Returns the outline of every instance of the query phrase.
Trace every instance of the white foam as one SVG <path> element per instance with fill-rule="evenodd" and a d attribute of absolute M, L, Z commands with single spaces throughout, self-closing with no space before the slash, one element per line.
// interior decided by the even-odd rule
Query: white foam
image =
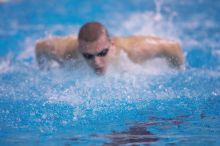
<path fill-rule="evenodd" d="M 113 106 L 112 101 L 119 105 L 124 103 L 135 102 L 139 100 L 163 99 L 185 97 L 191 97 L 198 96 L 197 91 L 193 92 L 186 88 L 180 91 L 176 91 L 170 87 L 163 85 L 163 83 L 169 80 L 169 73 L 173 73 L 164 59 L 155 59 L 149 60 L 142 64 L 135 64 L 129 59 L 125 53 L 121 53 L 120 60 L 117 66 L 111 65 L 106 75 L 100 77 L 95 75 L 92 71 L 86 64 L 82 64 L 78 62 L 73 63 L 77 67 L 73 67 L 68 70 L 57 69 L 45 73 L 42 78 L 37 76 L 38 79 L 32 84 L 37 87 L 42 88 L 42 92 L 45 92 L 42 98 L 46 98 L 51 102 L 66 102 L 75 106 L 79 109 L 74 114 L 74 118 L 81 114 L 83 109 L 78 108 L 82 105 L 92 109 L 97 109 L 100 104 L 102 105 Z M 171 16 L 167 17 L 160 13 L 163 3 L 158 3 L 156 13 L 155 11 L 137 12 L 132 13 L 124 19 L 120 20 L 123 17 L 117 16 L 114 21 L 119 22 L 120 26 L 114 26 L 114 35 L 120 34 L 121 35 L 156 35 L 164 38 L 168 38 L 174 40 L 179 40 L 180 36 L 184 35 L 184 29 L 195 29 L 201 26 L 200 22 L 204 22 L 205 17 L 198 16 L 194 16 L 189 20 L 180 24 L 176 24 L 172 21 L 172 17 L 176 17 L 176 13 L 169 10 Z M 24 50 L 18 55 L 17 60 L 25 64 L 29 58 L 33 59 L 33 61 L 27 63 L 27 65 L 36 67 L 34 47 L 36 39 L 35 37 L 27 36 L 25 40 L 22 43 Z M 60 31 L 64 34 L 76 34 L 79 28 L 79 25 L 69 25 L 55 24 L 49 28 L 45 28 L 45 30 L 41 36 L 47 37 L 55 34 Z M 185 46 L 190 47 L 194 46 L 199 47 L 206 43 L 213 45 L 213 41 L 208 38 L 201 41 L 190 36 L 184 36 L 182 42 Z M 11 67 L 10 58 L 0 62 L 0 72 L 7 72 Z M 25 29 L 44 30 L 42 25 L 18 27 L 18 24 L 14 24 L 14 29 Z M 205 27 L 213 27 L 217 24 L 214 21 L 208 20 L 205 23 Z M 27 80 L 32 77 L 36 77 L 34 73 L 29 73 L 28 69 L 23 71 L 28 74 Z M 158 90 L 153 90 L 149 87 L 153 84 L 159 85 Z M 219 92 L 213 90 L 213 95 L 218 95 Z M 43 82 L 44 78 L 49 79 L 48 83 Z M 209 75 L 216 76 L 219 74 L 215 72 Z M 16 93 L 9 93 L 13 96 L 16 96 Z M 24 83 L 24 87 L 29 85 L 28 83 Z M 17 68 L 18 70 L 22 70 L 23 68 Z M 220 54 L 217 50 L 216 55 Z M 214 44 L 217 46 L 216 41 Z"/>
<path fill-rule="evenodd" d="M 35 60 L 35 50 L 34 52 L 35 44 L 35 40 L 33 38 L 29 37 L 27 37 L 22 43 L 22 48 L 24 48 L 20 54 L 18 55 L 17 59 L 21 61 L 23 61 L 31 58 L 31 59 Z"/>
<path fill-rule="evenodd" d="M 121 24 L 119 31 L 116 31 L 120 34 L 124 34 L 124 32 L 125 32 L 130 35 L 154 35 L 169 38 L 174 39 L 172 38 L 176 38 L 177 34 L 177 30 L 176 32 L 174 25 L 169 21 L 168 21 L 161 16 L 160 20 L 157 19 L 158 15 L 153 12 L 134 12 L 136 13 L 132 13 L 125 21 L 124 20 Z"/>
<path fill-rule="evenodd" d="M 11 62 L 11 56 L 9 53 L 6 57 L 2 58 L 0 58 L 0 74 L 3 73 L 10 71 L 12 69 Z"/>
<path fill-rule="evenodd" d="M 131 74 L 138 74 L 155 75 L 160 75 L 167 72 L 168 71 L 170 71 L 170 68 L 167 62 L 164 58 L 160 58 L 150 59 L 144 62 L 145 63 L 138 64 L 131 61 L 125 52 L 122 51 L 120 54 L 119 59 L 117 62 L 117 64 L 110 64 L 109 71 L 109 73 L 115 72 L 124 73 L 122 72 L 127 72 Z M 159 66 L 161 67 L 158 67 Z"/>
<path fill-rule="evenodd" d="M 143 94 L 146 93 L 146 95 L 151 97 L 157 95 L 148 90 L 148 83 L 151 84 L 151 79 L 155 76 L 166 74 L 171 71 L 167 63 L 164 59 L 158 59 L 149 60 L 142 64 L 137 64 L 132 62 L 125 53 L 121 53 L 119 64 L 116 66 L 110 65 L 109 69 L 106 75 L 101 77 L 96 76 L 92 71 L 85 63 L 80 65 L 79 61 L 74 64 L 78 67 L 73 67 L 66 72 L 58 69 L 52 70 L 53 73 L 45 74 L 47 76 L 51 76 L 51 81 L 47 85 L 43 85 L 45 93 L 43 97 L 47 98 L 50 102 L 66 102 L 78 106 L 83 104 L 89 107 L 96 106 L 102 102 L 107 104 L 109 100 L 113 100 L 117 101 L 122 100 L 126 102 L 129 101 L 135 101 L 138 99 L 142 98 Z M 125 21 L 121 21 L 119 31 L 115 35 L 118 33 L 122 34 L 145 35 L 157 35 L 162 37 L 178 39 L 178 34 L 172 22 L 167 20 L 160 12 L 160 4 L 158 4 L 156 13 L 154 12 L 138 12 L 132 13 Z M 17 58 L 20 61 L 25 63 L 28 59 L 32 58 L 33 60 L 29 65 L 36 65 L 34 48 L 36 39 L 34 37 L 28 36 L 23 42 L 24 51 L 19 54 Z M 76 34 L 80 26 L 69 26 L 56 24 L 44 31 L 45 37 L 52 36 L 58 32 L 69 34 L 70 33 Z M 36 26 L 21 27 L 18 29 L 33 29 L 42 29 L 42 25 Z M 162 97 L 163 94 L 158 93 L 157 98 Z M 173 91 L 165 92 L 171 95 Z M 145 93 L 138 93 L 140 89 Z M 71 84 L 72 81 L 73 85 L 68 86 L 65 84 Z M 144 84 L 140 82 L 144 80 Z M 141 89 L 144 85 L 145 89 Z M 96 103 L 98 99 L 100 102 Z"/>

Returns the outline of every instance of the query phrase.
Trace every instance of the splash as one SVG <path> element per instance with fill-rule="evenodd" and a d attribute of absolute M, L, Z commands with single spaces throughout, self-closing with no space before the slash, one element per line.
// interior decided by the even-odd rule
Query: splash
<path fill-rule="evenodd" d="M 68 24 L 54 24 L 36 24 L 40 19 L 33 19 L 34 24 L 15 23 L 17 19 L 10 22 L 10 31 L 0 30 L 3 38 L 8 35 L 13 36 L 19 43 L 11 44 L 13 51 L 0 58 L 0 115 L 1 145 L 8 145 L 18 143 L 22 145 L 61 145 L 88 145 L 117 144 L 119 140 L 125 144 L 135 144 L 129 142 L 134 138 L 139 142 L 145 138 L 143 142 L 154 141 L 156 145 L 165 144 L 190 144 L 186 142 L 201 142 L 202 146 L 206 140 L 208 146 L 212 142 L 218 141 L 219 131 L 219 99 L 220 95 L 219 52 L 219 43 L 218 22 L 209 15 L 202 12 L 192 14 L 187 12 L 187 18 L 181 16 L 182 6 L 186 7 L 192 5 L 194 10 L 195 6 L 200 5 L 203 1 L 185 1 L 178 2 L 170 0 L 154 0 L 155 9 L 133 11 L 129 13 L 118 13 L 114 16 L 111 10 L 116 11 L 110 7 L 107 19 L 102 19 L 105 24 L 113 24 L 109 28 L 114 35 L 154 35 L 175 40 L 179 40 L 182 44 L 186 57 L 186 70 L 176 71 L 169 68 L 166 62 L 162 59 L 149 60 L 142 64 L 136 64 L 130 61 L 125 53 L 121 54 L 120 61 L 117 65 L 111 64 L 106 76 L 97 76 L 87 65 L 83 60 L 74 61 L 63 68 L 57 68 L 47 71 L 40 71 L 35 60 L 34 47 L 37 39 L 51 35 L 65 35 L 74 34 L 78 31 L 79 25 L 72 25 L 72 17 Z M 132 1 L 132 6 L 145 3 L 146 1 Z M 50 20 L 58 20 L 48 13 L 49 20 L 45 19 L 46 23 Z M 89 4 L 84 10 L 88 11 L 93 9 Z M 26 35 L 21 40 L 20 32 Z M 70 7 L 66 7 L 69 18 Z M 29 3 L 34 5 L 36 1 L 30 1 Z M 62 18 L 66 18 L 63 9 Z M 50 6 L 51 2 L 43 1 Z M 204 10 L 211 8 L 206 5 Z M 123 7 L 123 3 L 116 1 Z M 5 47 L 2 43 L 1 49 Z"/>
<path fill-rule="evenodd" d="M 156 9 L 155 16 L 155 20 L 158 21 L 162 20 L 161 9 L 161 8 L 163 1 L 161 0 L 155 0 Z"/>
<path fill-rule="evenodd" d="M 3 73 L 8 72 L 10 69 L 11 62 L 10 57 L 11 59 L 10 55 L 7 55 L 7 57 L 1 58 L 0 59 L 0 74 Z"/>

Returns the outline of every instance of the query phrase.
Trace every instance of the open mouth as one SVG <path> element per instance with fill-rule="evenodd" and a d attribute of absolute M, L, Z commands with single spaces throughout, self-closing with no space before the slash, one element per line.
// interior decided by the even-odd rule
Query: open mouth
<path fill-rule="evenodd" d="M 102 67 L 96 67 L 95 69 L 96 73 L 100 74 L 104 73 L 104 68 Z"/>

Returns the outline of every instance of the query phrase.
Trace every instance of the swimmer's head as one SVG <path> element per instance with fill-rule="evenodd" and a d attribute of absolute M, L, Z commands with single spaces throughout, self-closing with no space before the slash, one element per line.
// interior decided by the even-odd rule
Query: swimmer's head
<path fill-rule="evenodd" d="M 112 54 L 113 47 L 107 30 L 103 25 L 97 22 L 89 22 L 82 26 L 79 32 L 78 38 L 79 46 L 79 50 L 89 65 L 90 66 L 94 69 L 96 73 L 101 74 L 105 73 L 106 69 L 107 69 L 108 63 Z"/>

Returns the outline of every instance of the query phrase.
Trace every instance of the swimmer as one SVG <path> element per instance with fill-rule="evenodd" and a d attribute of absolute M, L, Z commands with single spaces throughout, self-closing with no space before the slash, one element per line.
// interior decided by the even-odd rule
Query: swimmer
<path fill-rule="evenodd" d="M 157 37 L 149 36 L 136 36 L 118 37 L 118 36 L 110 38 L 107 30 L 101 23 L 97 22 L 88 22 L 81 27 L 78 36 L 50 37 L 39 40 L 36 44 L 35 50 L 36 54 L 36 58 L 40 69 L 46 69 L 50 68 L 48 62 L 52 61 L 56 61 L 61 66 L 65 64 L 68 60 L 75 59 L 79 58 L 81 56 L 85 59 L 89 66 L 98 74 L 103 74 L 105 73 L 110 62 L 117 60 L 117 56 L 123 51 L 127 54 L 129 59 L 135 63 L 142 63 L 147 60 L 152 58 L 159 57 L 164 57 L 168 62 L 171 66 L 179 69 L 184 62 L 183 53 L 180 46 L 177 42 L 169 40 L 162 39 Z"/>

